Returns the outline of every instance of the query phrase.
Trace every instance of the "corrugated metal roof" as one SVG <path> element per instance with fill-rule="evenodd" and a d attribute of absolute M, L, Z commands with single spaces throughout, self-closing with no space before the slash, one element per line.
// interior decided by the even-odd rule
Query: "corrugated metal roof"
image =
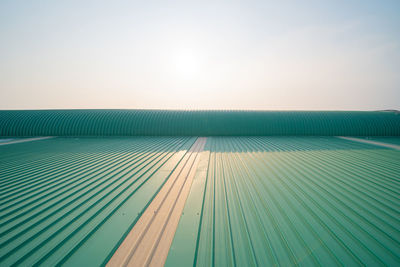
<path fill-rule="evenodd" d="M 28 265 L 39 264 L 50 265 L 63 264 L 71 266 L 92 266 L 105 264 L 148 205 L 195 140 L 189 137 L 138 137 L 134 138 L 58 138 L 0 146 L 0 266 L 7 266 L 15 264 Z"/>
<path fill-rule="evenodd" d="M 200 156 L 188 197 L 165 265 L 172 266 L 279 265 L 400 265 L 400 151 L 393 149 L 332 137 L 209 137 Z M 7 266 L 15 264 L 28 265 L 38 264 L 49 265 L 63 264 L 70 266 L 105 265 L 163 186 L 166 180 L 177 167 L 195 141 L 195 137 L 65 138 L 56 137 L 0 146 L 0 266 Z M 384 139 L 373 136 L 378 142 L 398 143 L 400 137 Z"/>
<path fill-rule="evenodd" d="M 339 111 L 182 111 L 160 110 L 25 110 L 23 111 L 0 111 L 0 136 L 139 136 L 143 135 L 162 136 L 229 136 L 244 135 L 248 136 L 271 135 L 299 135 L 330 136 L 334 135 L 353 136 L 370 136 L 374 135 L 389 136 L 400 136 L 400 114 L 393 112 Z"/>
<path fill-rule="evenodd" d="M 292 265 L 297 264 L 305 266 L 318 265 L 383 265 L 396 266 L 400 264 L 400 151 L 331 137 L 210 137 L 203 155 L 204 163 L 195 179 L 166 262 L 166 266 L 207 266 Z"/>
<path fill-rule="evenodd" d="M 175 169 L 168 180 L 147 208 L 108 263 L 107 266 L 162 266 L 165 262 L 178 224 L 197 169 L 200 158 L 199 155 L 203 149 L 206 142 L 206 138 L 198 138 L 191 148 Z"/>

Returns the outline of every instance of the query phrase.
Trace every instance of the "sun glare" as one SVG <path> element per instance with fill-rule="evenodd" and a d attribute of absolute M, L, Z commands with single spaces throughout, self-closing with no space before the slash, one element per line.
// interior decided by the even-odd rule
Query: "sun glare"
<path fill-rule="evenodd" d="M 173 69 L 176 76 L 181 79 L 192 79 L 198 76 L 200 71 L 201 64 L 199 55 L 194 49 L 186 48 L 182 48 L 175 51 L 172 60 Z"/>

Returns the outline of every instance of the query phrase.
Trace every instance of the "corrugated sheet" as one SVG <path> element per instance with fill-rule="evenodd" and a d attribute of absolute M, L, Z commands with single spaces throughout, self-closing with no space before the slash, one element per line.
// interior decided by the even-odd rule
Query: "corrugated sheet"
<path fill-rule="evenodd" d="M 164 265 L 166 259 L 178 224 L 197 169 L 198 164 L 200 159 L 199 154 L 203 149 L 206 142 L 206 138 L 198 138 L 186 154 L 157 195 L 149 205 L 121 245 L 107 264 L 108 267 L 132 266 L 160 266 Z"/>
<path fill-rule="evenodd" d="M 209 137 L 201 158 L 166 262 L 167 266 L 195 266 L 304 265 L 380 265 L 399 266 L 400 259 L 400 151 L 332 137 Z M 0 266 L 41 264 L 48 266 L 63 264 L 70 266 L 95 266 L 105 264 L 155 196 L 197 138 L 186 137 L 149 137 L 115 138 L 55 138 L 0 146 Z M 389 138 L 390 142 L 397 143 L 399 138 Z"/>
<path fill-rule="evenodd" d="M 27 110 L 25 111 L 0 111 L 0 136 L 130 136 L 134 135 L 171 136 L 230 136 L 245 135 L 249 136 L 272 135 L 315 135 L 372 136 L 376 135 L 385 136 L 400 136 L 400 113 L 392 112 L 358 112 L 354 111 L 338 112 L 300 111 L 296 112 L 284 111 L 186 111 L 148 110 Z"/>
<path fill-rule="evenodd" d="M 167 259 L 166 266 L 237 266 L 300 265 L 307 266 L 320 265 L 324 266 L 341 265 L 400 266 L 400 151 L 331 137 L 209 137 L 203 157 L 203 165 L 196 176 Z"/>
<path fill-rule="evenodd" d="M 19 264 L 26 266 L 41 264 L 49 266 L 60 264 L 71 266 L 97 266 L 106 263 L 171 173 L 194 142 L 196 138 L 184 137 L 138 137 L 136 138 L 58 138 L 0 146 L 0 266 L 6 266 Z"/>

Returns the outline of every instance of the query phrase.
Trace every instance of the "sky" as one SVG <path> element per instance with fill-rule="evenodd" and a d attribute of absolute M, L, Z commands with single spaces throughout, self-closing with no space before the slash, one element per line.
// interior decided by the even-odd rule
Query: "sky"
<path fill-rule="evenodd" d="M 367 110 L 400 109 L 400 0 L 372 0 L 236 1 L 39 1 L 1 0 L 0 5 L 0 109 L 201 109 L 301 110 Z"/>

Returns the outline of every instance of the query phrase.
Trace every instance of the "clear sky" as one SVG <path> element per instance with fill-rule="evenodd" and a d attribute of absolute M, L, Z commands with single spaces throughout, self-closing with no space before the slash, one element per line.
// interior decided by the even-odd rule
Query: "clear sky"
<path fill-rule="evenodd" d="M 318 110 L 357 110 L 400 109 L 400 0 L 371 0 L 240 1 L 33 1 L 1 0 L 0 5 L 0 109 L 100 108 L 212 109 Z"/>

